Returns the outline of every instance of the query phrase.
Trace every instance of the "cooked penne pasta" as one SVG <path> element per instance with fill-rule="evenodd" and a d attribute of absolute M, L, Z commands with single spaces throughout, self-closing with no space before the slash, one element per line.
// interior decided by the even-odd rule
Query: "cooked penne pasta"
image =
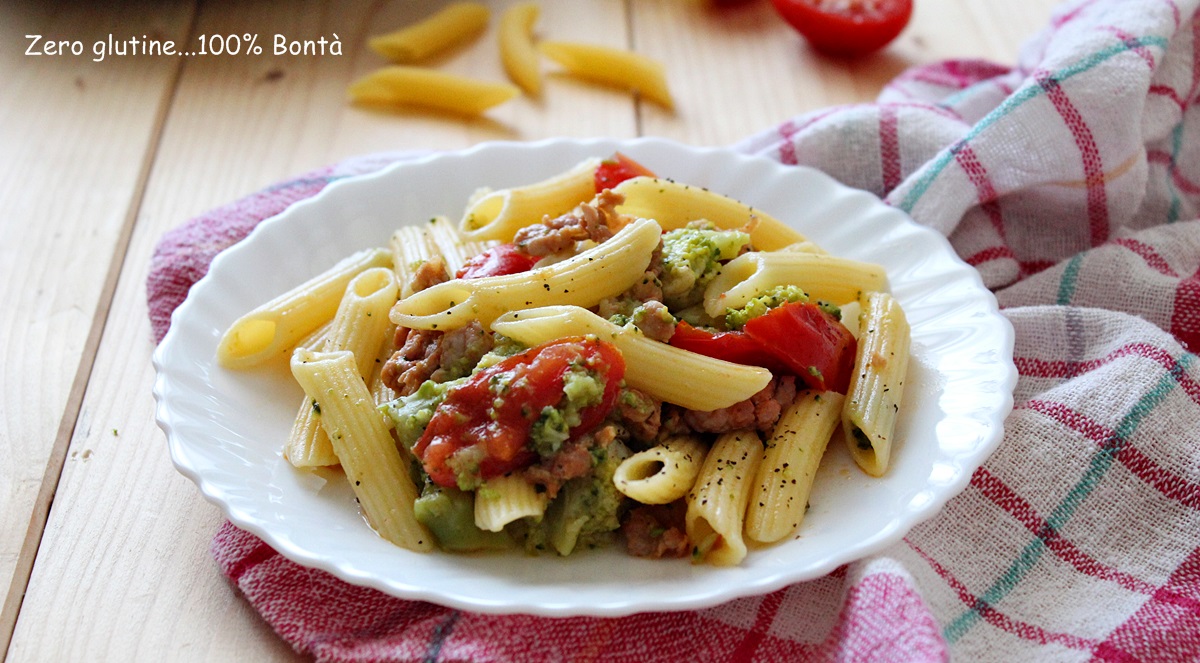
<path fill-rule="evenodd" d="M 875 292 L 860 298 L 862 309 L 859 318 L 859 335 L 855 365 L 841 418 L 844 437 L 852 457 L 865 472 L 873 476 L 882 476 L 888 468 L 896 422 L 903 396 L 910 351 L 910 327 L 898 303 L 890 294 Z"/>
<path fill-rule="evenodd" d="M 391 327 L 386 315 L 397 296 L 398 288 L 392 270 L 379 267 L 364 271 L 350 282 L 321 349 L 326 352 L 343 350 L 352 352 L 361 376 L 368 379 L 373 371 L 376 359 Z M 321 417 L 310 399 L 306 397 L 301 402 L 298 414 L 284 448 L 284 457 L 296 467 L 327 466 L 337 464 L 337 457 L 324 430 L 320 424 Z"/>
<path fill-rule="evenodd" d="M 521 2 L 507 9 L 501 17 L 499 29 L 499 46 L 502 62 L 510 79 L 530 95 L 536 96 L 540 94 L 542 86 L 542 78 L 538 53 L 533 38 L 533 27 L 539 16 L 540 8 L 535 2 Z"/>
<path fill-rule="evenodd" d="M 492 323 L 493 330 L 528 345 L 535 345 L 567 336 L 594 335 L 617 346 L 626 361 L 625 383 L 661 400 L 694 410 L 711 411 L 730 406 L 749 398 L 767 386 L 772 376 L 767 369 L 728 362 L 679 349 L 645 337 L 637 330 L 619 326 L 583 308 L 576 306 L 549 306 L 506 313 Z"/>
<path fill-rule="evenodd" d="M 467 260 L 494 246 L 498 242 L 481 240 L 471 241 L 466 240 L 453 222 L 446 217 L 440 216 L 432 220 L 426 229 L 427 235 L 444 262 L 449 275 L 454 276 Z"/>
<path fill-rule="evenodd" d="M 486 27 L 490 17 L 489 9 L 478 2 L 459 2 L 451 4 L 434 14 L 416 23 L 386 34 L 370 38 L 367 44 L 374 52 L 399 64 L 407 64 L 423 60 L 437 53 L 470 40 L 480 35 Z"/>
<path fill-rule="evenodd" d="M 888 466 L 908 360 L 909 330 L 880 266 L 834 257 L 779 220 L 723 195 L 651 176 L 651 170 L 617 152 L 607 159 L 592 158 L 541 182 L 498 190 L 477 188 L 460 222 L 441 216 L 395 230 L 388 248 L 363 252 L 238 320 L 222 340 L 222 365 L 249 365 L 292 348 L 291 372 L 305 393 L 283 456 L 298 467 L 342 464 L 367 521 L 384 538 L 408 549 L 466 552 L 510 547 L 566 555 L 577 549 L 605 545 L 619 529 L 630 555 L 653 558 L 687 556 L 699 563 L 734 566 L 747 557 L 749 545 L 777 542 L 797 535 L 823 454 L 839 425 L 855 459 L 868 474 L 883 474 Z M 502 28 L 529 40 L 536 5 L 511 3 Z M 820 301 L 840 306 L 845 323 Z"/>
<path fill-rule="evenodd" d="M 506 475 L 487 480 L 475 493 L 474 509 L 475 525 L 481 530 L 499 532 L 508 524 L 525 517 L 541 517 L 545 512 L 548 501 L 545 493 L 538 493 L 533 485 L 518 476 Z"/>
<path fill-rule="evenodd" d="M 706 288 L 704 306 L 707 313 L 713 316 L 723 315 L 728 309 L 740 308 L 756 296 L 777 286 L 798 285 L 812 300 L 840 304 L 856 300 L 860 293 L 887 289 L 886 273 L 881 266 L 843 258 L 806 252 L 780 252 L 752 251 L 744 254 L 728 262 Z"/>
<path fill-rule="evenodd" d="M 353 82 L 347 90 L 351 101 L 362 106 L 387 109 L 407 107 L 420 107 L 466 115 L 477 115 L 518 95 L 520 90 L 511 84 L 477 79 L 419 67 L 395 65 L 376 70 Z"/>
<path fill-rule="evenodd" d="M 659 445 L 634 454 L 622 462 L 615 471 L 613 479 L 615 485 L 620 492 L 642 504 L 667 504 L 684 497 L 694 484 L 708 449 L 704 441 L 694 436 L 681 435 L 669 438 Z"/>
<path fill-rule="evenodd" d="M 687 534 L 693 546 L 693 562 L 703 561 L 718 566 L 732 566 L 740 563 L 746 555 L 747 549 L 743 535 L 744 517 L 755 477 L 762 460 L 762 444 L 756 433 L 750 429 L 721 434 L 706 457 L 695 485 L 688 495 L 685 522 Z"/>
<path fill-rule="evenodd" d="M 319 405 L 323 425 L 329 434 L 333 447 L 369 523 L 386 540 L 413 551 L 428 551 L 434 547 L 434 541 L 425 527 L 416 520 L 413 511 L 417 490 L 408 473 L 408 469 L 362 378 L 352 353 L 346 351 L 326 353 L 298 350 L 291 359 L 291 372 L 308 396 Z"/>
<path fill-rule="evenodd" d="M 839 422 L 844 395 L 834 392 L 819 392 L 807 390 L 799 394 L 791 406 L 784 411 L 766 443 L 763 461 L 755 477 L 746 517 L 745 532 L 747 538 L 760 543 L 777 542 L 794 533 L 804 518 L 816 471 L 830 439 Z"/>
<path fill-rule="evenodd" d="M 618 212 L 634 217 L 654 218 L 665 230 L 681 228 L 695 220 L 706 220 L 725 230 L 742 230 L 750 234 L 753 246 L 762 251 L 774 251 L 793 244 L 806 241 L 804 236 L 789 226 L 765 213 L 732 199 L 706 189 L 659 178 L 636 177 L 620 183 L 613 191 L 624 196 L 625 202 L 616 208 Z"/>
<path fill-rule="evenodd" d="M 493 191 L 473 200 L 466 210 L 460 225 L 463 236 L 469 240 L 490 240 L 511 241 L 518 230 L 527 225 L 539 222 L 547 215 L 557 216 L 568 212 L 581 203 L 591 200 L 595 193 L 595 172 L 600 163 L 600 159 L 588 159 L 568 170 L 553 177 L 532 184 Z"/>
<path fill-rule="evenodd" d="M 641 278 L 661 235 L 660 227 L 651 220 L 640 219 L 628 225 L 603 244 L 578 254 L 570 259 L 523 273 L 468 279 L 456 279 L 430 287 L 396 303 L 389 316 L 397 324 L 408 328 L 447 330 L 458 328 L 475 319 L 486 326 L 506 311 L 560 304 L 593 306 L 603 299 L 623 292 Z"/>
<path fill-rule="evenodd" d="M 644 98 L 654 102 L 669 110 L 674 109 L 674 102 L 668 88 L 664 66 L 659 62 L 641 54 L 607 46 L 559 41 L 541 42 L 538 47 L 542 54 L 556 62 L 572 75 L 597 83 L 636 91 Z"/>
<path fill-rule="evenodd" d="M 352 255 L 325 272 L 262 305 L 235 321 L 222 337 L 217 349 L 217 360 L 224 368 L 248 368 L 282 355 L 334 316 L 347 285 L 357 275 L 370 267 L 390 266 L 390 253 L 382 249 L 370 249 Z"/>

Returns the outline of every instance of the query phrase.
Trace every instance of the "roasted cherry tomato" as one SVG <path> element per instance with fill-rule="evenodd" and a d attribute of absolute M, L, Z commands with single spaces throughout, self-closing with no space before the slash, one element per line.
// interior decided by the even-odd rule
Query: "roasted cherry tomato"
<path fill-rule="evenodd" d="M 787 364 L 793 373 L 802 379 L 810 388 L 845 393 L 848 388 L 856 351 L 856 341 L 847 328 L 838 320 L 811 302 L 796 302 L 777 307 L 763 315 L 749 320 L 744 327 L 744 333 L 775 355 L 777 359 Z"/>
<path fill-rule="evenodd" d="M 594 175 L 595 189 L 597 193 L 613 188 L 624 181 L 639 176 L 645 176 L 654 177 L 654 173 L 645 167 L 617 151 L 612 157 L 601 162 Z"/>
<path fill-rule="evenodd" d="M 564 374 L 577 362 L 604 381 L 604 390 L 599 403 L 584 408 L 580 413 L 580 423 L 569 431 L 570 439 L 585 434 L 600 424 L 615 404 L 625 366 L 622 355 L 612 344 L 592 338 L 572 337 L 549 342 L 508 358 L 474 375 L 463 384 L 451 389 L 412 450 L 432 480 L 440 486 L 456 487 L 461 476 L 468 483 L 505 474 L 532 464 L 539 457 L 529 444 L 530 431 L 545 407 L 556 407 L 564 398 Z"/>
<path fill-rule="evenodd" d="M 511 274 L 529 271 L 539 258 L 518 251 L 515 245 L 511 243 L 496 246 L 467 260 L 455 275 L 459 278 L 476 278 Z"/>
<path fill-rule="evenodd" d="M 711 332 L 695 328 L 681 321 L 670 340 L 671 345 L 700 354 L 737 363 L 765 367 L 774 373 L 797 375 L 809 388 L 846 393 L 853 365 L 857 342 L 844 325 L 813 303 L 797 302 L 783 305 L 748 321 L 741 332 Z"/>
<path fill-rule="evenodd" d="M 882 48 L 893 40 L 904 28 L 910 20 L 913 8 L 913 0 L 772 0 L 775 9 L 787 22 L 807 39 L 814 49 L 830 55 L 853 57 L 873 52 Z"/>
<path fill-rule="evenodd" d="M 775 372 L 790 373 L 790 369 L 759 343 L 744 333 L 735 331 L 715 332 L 697 328 L 684 321 L 679 321 L 669 341 L 670 345 L 706 356 L 739 364 L 765 367 Z"/>

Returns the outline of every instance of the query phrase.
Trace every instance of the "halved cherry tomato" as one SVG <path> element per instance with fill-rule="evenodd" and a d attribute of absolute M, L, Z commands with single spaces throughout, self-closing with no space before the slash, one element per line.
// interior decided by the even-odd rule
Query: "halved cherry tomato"
<path fill-rule="evenodd" d="M 772 0 L 775 9 L 788 23 L 807 39 L 814 49 L 830 55 L 851 57 L 863 55 L 881 49 L 897 37 L 910 20 L 913 8 L 913 0 Z"/>
<path fill-rule="evenodd" d="M 695 328 L 681 321 L 670 340 L 671 345 L 707 356 L 743 364 L 765 367 L 777 374 L 789 374 L 797 376 L 811 389 L 847 392 L 857 342 L 844 325 L 813 303 L 797 302 L 783 305 L 748 321 L 741 332 L 711 332 Z"/>
<path fill-rule="evenodd" d="M 612 158 L 602 161 L 594 174 L 595 190 L 598 194 L 606 189 L 611 189 L 626 180 L 639 176 L 655 177 L 654 173 L 645 167 L 621 153 L 616 151 Z"/>
<path fill-rule="evenodd" d="M 529 444 L 529 433 L 545 407 L 558 405 L 564 397 L 564 375 L 574 362 L 582 362 L 585 367 L 606 381 L 600 403 L 584 408 L 580 413 L 580 423 L 569 431 L 571 439 L 587 433 L 601 423 L 615 403 L 625 367 L 622 355 L 612 344 L 592 338 L 571 337 L 549 342 L 508 358 L 476 374 L 464 383 L 450 390 L 413 448 L 414 455 L 421 461 L 426 472 L 436 484 L 448 487 L 457 486 L 461 474 L 466 483 L 498 476 L 532 464 L 539 457 Z"/>
<path fill-rule="evenodd" d="M 515 245 L 510 243 L 495 246 L 467 260 L 457 272 L 455 277 L 462 278 L 476 278 L 511 274 L 529 271 L 537 261 L 537 257 L 518 251 Z"/>

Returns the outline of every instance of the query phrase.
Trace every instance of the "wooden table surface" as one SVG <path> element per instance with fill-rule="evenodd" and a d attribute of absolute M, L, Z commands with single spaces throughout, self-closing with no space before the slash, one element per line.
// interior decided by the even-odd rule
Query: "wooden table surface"
<path fill-rule="evenodd" d="M 884 83 L 907 66 L 951 58 L 984 58 L 1012 65 L 1022 43 L 1045 25 L 1055 0 L 917 0 L 912 24 L 884 53 L 851 63 L 816 56 L 774 13 L 767 0 L 715 5 L 696 0 L 546 0 L 537 31 L 544 38 L 597 42 L 639 51 L 664 61 L 678 109 L 672 114 L 622 92 L 551 75 L 541 101 L 521 97 L 472 120 L 419 111 L 388 114 L 360 110 L 344 102 L 347 83 L 384 63 L 364 46 L 367 36 L 395 28 L 436 9 L 436 2 L 230 1 L 137 3 L 115 8 L 106 3 L 2 1 L 0 12 L 0 299 L 0 413 L 0 586 L 5 588 L 0 635 L 10 660 L 286 660 L 296 657 L 225 580 L 209 554 L 209 543 L 223 516 L 172 465 L 153 414 L 151 350 L 144 284 L 153 247 L 163 233 L 189 218 L 282 179 L 349 156 L 384 150 L 461 148 L 489 140 L 532 140 L 556 136 L 660 136 L 695 145 L 725 145 L 799 113 L 830 105 L 872 100 Z M 144 36 L 193 45 L 200 35 L 238 35 L 257 34 L 262 55 L 188 57 L 113 55 L 96 62 L 94 41 Z M 502 81 L 493 27 L 478 42 L 432 63 L 442 69 Z M 292 39 L 338 38 L 343 55 L 275 56 L 269 46 L 277 33 Z M 82 43 L 83 55 L 30 55 L 28 34 Z M 491 0 L 497 16 L 510 0 Z"/>

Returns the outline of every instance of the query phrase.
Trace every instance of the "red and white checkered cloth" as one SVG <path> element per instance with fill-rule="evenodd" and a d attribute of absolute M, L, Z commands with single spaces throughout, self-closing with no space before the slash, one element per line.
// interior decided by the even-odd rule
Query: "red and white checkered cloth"
<path fill-rule="evenodd" d="M 1200 345 L 1200 181 L 1200 23 L 1195 16 L 1198 0 L 1093 0 L 1063 5 L 1047 29 L 1028 44 L 1014 69 L 976 61 L 952 61 L 907 71 L 885 89 L 877 103 L 811 112 L 742 142 L 737 148 L 823 169 L 851 185 L 874 191 L 918 220 L 947 234 L 962 257 L 978 268 L 1016 330 L 1015 356 L 1020 377 L 1003 442 L 960 496 L 890 549 L 820 579 L 705 610 L 607 619 L 480 615 L 391 597 L 294 565 L 252 536 L 226 524 L 212 545 L 219 566 L 275 630 L 295 648 L 323 660 L 626 661 L 704 660 L 1023 661 L 1029 660 L 1200 661 L 1200 365 L 1187 348 Z M 154 331 L 161 338 L 173 310 L 216 252 L 242 237 L 259 221 L 320 190 L 330 179 L 378 168 L 389 158 L 360 159 L 275 187 L 193 220 L 164 238 L 155 256 L 148 290 Z"/>

